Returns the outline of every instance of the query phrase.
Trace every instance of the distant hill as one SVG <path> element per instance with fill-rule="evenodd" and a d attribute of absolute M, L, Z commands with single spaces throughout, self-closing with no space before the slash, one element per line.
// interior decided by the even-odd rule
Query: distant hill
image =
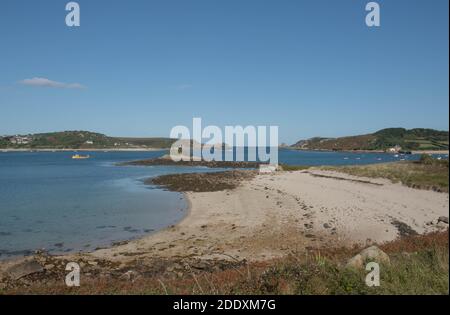
<path fill-rule="evenodd" d="M 356 150 L 385 150 L 399 145 L 404 150 L 449 150 L 449 132 L 430 129 L 417 128 L 408 130 L 403 128 L 387 128 L 371 134 L 334 138 L 329 138 L 317 137 L 305 140 L 301 140 L 290 147 L 299 149 L 347 151 Z"/>
<path fill-rule="evenodd" d="M 103 134 L 86 131 L 64 131 L 62 132 L 42 133 L 38 134 L 22 135 L 8 136 L 0 137 L 0 148 L 14 148 L 47 149 L 87 149 L 92 148 L 99 149 L 114 148 L 118 149 L 127 148 L 169 148 L 176 139 L 162 138 L 137 138 L 115 137 L 110 137 Z"/>

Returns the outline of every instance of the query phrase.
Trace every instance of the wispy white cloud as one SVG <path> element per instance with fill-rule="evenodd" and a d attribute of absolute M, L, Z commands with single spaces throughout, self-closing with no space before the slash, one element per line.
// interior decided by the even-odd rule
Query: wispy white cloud
<path fill-rule="evenodd" d="M 82 89 L 86 87 L 78 83 L 66 83 L 50 80 L 46 78 L 34 77 L 34 78 L 22 80 L 18 82 L 23 85 L 38 87 L 60 88 L 67 89 Z"/>
<path fill-rule="evenodd" d="M 192 85 L 190 84 L 181 84 L 176 87 L 178 90 L 184 90 L 192 88 Z"/>

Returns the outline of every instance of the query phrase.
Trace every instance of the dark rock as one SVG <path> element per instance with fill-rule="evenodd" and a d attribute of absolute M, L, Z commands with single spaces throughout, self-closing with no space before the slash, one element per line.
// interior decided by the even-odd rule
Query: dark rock
<path fill-rule="evenodd" d="M 169 157 L 161 157 L 152 159 L 127 162 L 118 165 L 137 165 L 141 166 L 164 165 L 192 166 L 196 167 L 201 166 L 205 166 L 211 168 L 242 168 L 257 169 L 260 165 L 265 163 L 256 162 L 240 161 L 174 161 Z"/>
<path fill-rule="evenodd" d="M 394 220 L 390 223 L 396 227 L 401 237 L 405 237 L 410 236 L 417 235 L 418 233 L 405 223 L 397 220 Z"/>
<path fill-rule="evenodd" d="M 228 190 L 236 188 L 242 181 L 252 179 L 257 172 L 248 170 L 233 170 L 235 171 L 230 171 L 207 173 L 196 173 L 176 174 L 164 175 L 145 180 L 145 184 L 149 184 L 162 186 L 171 191 L 185 192 L 187 191 L 204 192 Z"/>
<path fill-rule="evenodd" d="M 131 270 L 128 271 L 120 276 L 119 279 L 122 280 L 131 281 L 133 282 L 140 277 L 140 274 L 138 272 Z"/>
<path fill-rule="evenodd" d="M 19 263 L 10 267 L 6 270 L 6 273 L 11 279 L 16 280 L 26 276 L 44 271 L 44 268 L 33 258 L 32 258 Z"/>
<path fill-rule="evenodd" d="M 442 222 L 448 224 L 449 224 L 449 218 L 445 216 L 441 216 L 438 218 L 438 222 Z"/>

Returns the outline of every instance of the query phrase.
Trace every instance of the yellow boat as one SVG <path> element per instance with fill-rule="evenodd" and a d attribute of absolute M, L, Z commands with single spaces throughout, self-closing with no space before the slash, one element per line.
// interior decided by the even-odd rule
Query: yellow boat
<path fill-rule="evenodd" d="M 87 159 L 91 157 L 88 155 L 81 155 L 77 154 L 75 155 L 74 156 L 73 154 L 72 159 Z"/>

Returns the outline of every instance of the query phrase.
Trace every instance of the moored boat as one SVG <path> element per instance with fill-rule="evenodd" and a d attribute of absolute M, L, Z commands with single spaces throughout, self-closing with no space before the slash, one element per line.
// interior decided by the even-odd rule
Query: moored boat
<path fill-rule="evenodd" d="M 88 155 L 83 155 L 75 154 L 77 155 L 73 155 L 72 158 L 73 159 L 88 159 L 91 157 Z"/>

